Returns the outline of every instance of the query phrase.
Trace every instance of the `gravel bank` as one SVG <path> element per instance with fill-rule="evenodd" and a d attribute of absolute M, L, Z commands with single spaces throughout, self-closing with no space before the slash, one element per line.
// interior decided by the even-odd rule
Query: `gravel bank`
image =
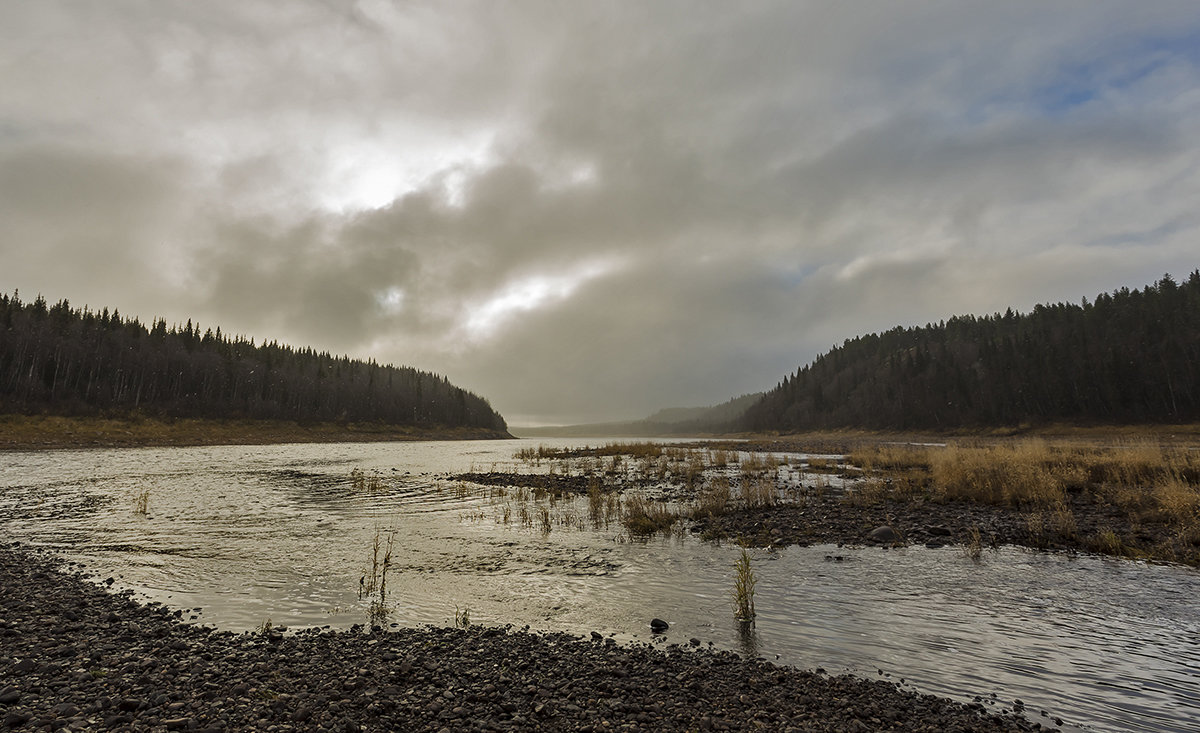
<path fill-rule="evenodd" d="M 620 646 L 604 640 L 516 632 L 498 628 L 406 629 L 361 633 L 308 630 L 293 634 L 231 634 L 183 624 L 167 608 L 140 606 L 126 595 L 112 594 L 66 569 L 59 563 L 12 546 L 0 549 L 0 730 L 372 730 L 487 731 L 524 730 L 689 730 L 1009 732 L 1040 729 L 1041 725 L 1014 714 L 919 694 L 886 682 L 797 670 L 711 650 Z"/>

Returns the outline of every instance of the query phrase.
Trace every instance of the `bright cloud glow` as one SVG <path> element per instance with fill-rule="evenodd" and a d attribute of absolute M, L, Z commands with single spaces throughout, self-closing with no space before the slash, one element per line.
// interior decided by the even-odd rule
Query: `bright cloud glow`
<path fill-rule="evenodd" d="M 592 262 L 566 274 L 529 276 L 510 283 L 481 305 L 472 310 L 465 323 L 465 329 L 472 339 L 485 339 L 492 336 L 509 321 L 522 314 L 566 300 L 581 286 L 591 280 L 612 272 L 617 266 L 612 262 Z"/>
<path fill-rule="evenodd" d="M 462 206 L 464 183 L 472 172 L 484 169 L 492 163 L 491 147 L 493 132 L 485 130 L 459 138 L 442 138 L 425 129 L 398 137 L 394 142 L 358 140 L 336 146 L 330 153 L 326 184 L 320 194 L 320 205 L 326 210 L 345 213 L 383 208 L 405 194 L 424 189 L 434 181 L 442 181 L 447 203 L 453 206 Z"/>

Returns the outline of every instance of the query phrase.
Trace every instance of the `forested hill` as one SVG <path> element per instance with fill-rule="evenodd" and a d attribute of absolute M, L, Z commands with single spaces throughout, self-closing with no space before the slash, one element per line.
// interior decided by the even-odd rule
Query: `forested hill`
<path fill-rule="evenodd" d="M 483 399 L 449 383 L 446 378 L 405 367 L 387 366 L 274 343 L 254 344 L 252 340 L 222 336 L 220 329 L 203 331 L 191 323 L 170 328 L 159 318 L 148 329 L 136 319 L 124 319 L 116 312 L 71 308 L 66 300 L 49 307 L 41 296 L 31 303 L 22 303 L 17 294 L 0 296 L 0 414 L 117 415 L 142 414 L 163 417 L 234 418 L 328 422 L 371 422 L 428 427 L 467 427 L 506 431 L 505 420 Z"/>
<path fill-rule="evenodd" d="M 963 316 L 917 328 L 899 328 L 846 341 L 787 378 L 744 414 L 741 429 L 789 431 L 839 427 L 886 429 L 943 429 L 1053 422 L 1100 423 L 1200 422 L 1200 270 L 1179 285 L 1169 276 L 1139 291 L 1125 288 L 1079 304 L 1038 305 L 1027 315 L 1012 311 L 985 317 Z"/>

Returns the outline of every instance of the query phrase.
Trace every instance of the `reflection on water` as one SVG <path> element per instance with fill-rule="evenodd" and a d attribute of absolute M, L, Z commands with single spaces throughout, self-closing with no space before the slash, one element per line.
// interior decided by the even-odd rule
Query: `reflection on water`
<path fill-rule="evenodd" d="M 395 532 L 396 544 L 388 582 L 391 622 L 452 624 L 456 609 L 468 609 L 473 621 L 650 641 L 649 619 L 665 618 L 671 630 L 651 643 L 687 643 L 691 638 L 788 664 L 902 679 L 920 690 L 964 699 L 995 694 L 1001 704 L 1020 698 L 1036 721 L 1042 710 L 1093 730 L 1200 731 L 1200 618 L 1193 601 L 1200 593 L 1200 574 L 1190 569 L 1005 549 L 973 562 L 956 549 L 838 549 L 843 562 L 827 562 L 828 547 L 751 551 L 758 584 L 756 623 L 742 626 L 733 617 L 730 595 L 738 550 L 679 537 L 631 543 L 617 524 L 592 526 L 586 500 L 538 504 L 517 493 L 455 485 L 443 476 L 471 470 L 523 470 L 511 457 L 526 441 L 503 442 L 318 445 L 62 451 L 4 454 L 0 480 L 0 530 L 6 536 L 56 550 L 142 594 L 178 608 L 203 608 L 199 621 L 237 630 L 253 629 L 269 617 L 275 624 L 348 626 L 366 621 L 366 606 L 356 593 L 377 534 Z M 354 468 L 380 480 L 369 492 L 350 480 Z M 149 488 L 147 515 L 134 512 L 135 497 Z"/>
<path fill-rule="evenodd" d="M 738 637 L 740 651 L 748 657 L 758 657 L 761 653 L 760 644 L 754 621 L 737 621 Z"/>

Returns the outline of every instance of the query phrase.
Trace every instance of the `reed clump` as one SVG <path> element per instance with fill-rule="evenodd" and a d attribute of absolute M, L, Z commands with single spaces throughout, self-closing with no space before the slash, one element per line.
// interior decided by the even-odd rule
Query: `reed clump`
<path fill-rule="evenodd" d="M 1179 474 L 1161 477 L 1152 487 L 1153 500 L 1167 521 L 1182 527 L 1196 526 L 1200 521 L 1200 486 L 1185 481 Z"/>
<path fill-rule="evenodd" d="M 150 497 L 150 488 L 144 488 L 134 497 L 134 513 L 140 515 L 144 516 L 148 514 L 148 509 Z"/>
<path fill-rule="evenodd" d="M 392 565 L 392 557 L 395 535 L 395 531 L 385 532 L 377 527 L 372 543 L 371 565 L 360 577 L 358 596 L 360 600 L 368 599 L 368 620 L 372 626 L 382 625 L 392 610 L 387 603 L 387 587 L 388 575 Z"/>
<path fill-rule="evenodd" d="M 978 563 L 982 559 L 983 545 L 983 540 L 981 532 L 978 526 L 972 526 L 968 533 L 967 541 L 964 546 L 964 551 L 967 557 Z"/>
<path fill-rule="evenodd" d="M 859 482 L 845 494 L 843 501 L 847 506 L 864 507 L 876 506 L 885 503 L 889 497 L 890 489 L 888 480 L 877 477 L 872 477 Z"/>
<path fill-rule="evenodd" d="M 756 615 L 754 598 L 757 580 L 751 565 L 751 559 L 747 549 L 743 547 L 735 564 L 735 577 L 732 595 L 735 618 L 743 622 L 752 622 Z"/>
<path fill-rule="evenodd" d="M 691 514 L 692 518 L 707 518 L 719 516 L 725 513 L 732 498 L 732 494 L 728 478 L 725 474 L 719 474 L 713 478 L 699 494 Z"/>
<path fill-rule="evenodd" d="M 671 511 L 665 503 L 650 501 L 642 494 L 638 493 L 630 496 L 625 499 L 622 506 L 622 523 L 632 537 L 648 537 L 660 532 L 664 532 L 670 529 L 678 519 L 677 515 Z"/>
<path fill-rule="evenodd" d="M 748 508 L 774 506 L 777 502 L 774 477 L 760 474 L 743 474 L 741 478 L 741 493 L 744 506 Z"/>

